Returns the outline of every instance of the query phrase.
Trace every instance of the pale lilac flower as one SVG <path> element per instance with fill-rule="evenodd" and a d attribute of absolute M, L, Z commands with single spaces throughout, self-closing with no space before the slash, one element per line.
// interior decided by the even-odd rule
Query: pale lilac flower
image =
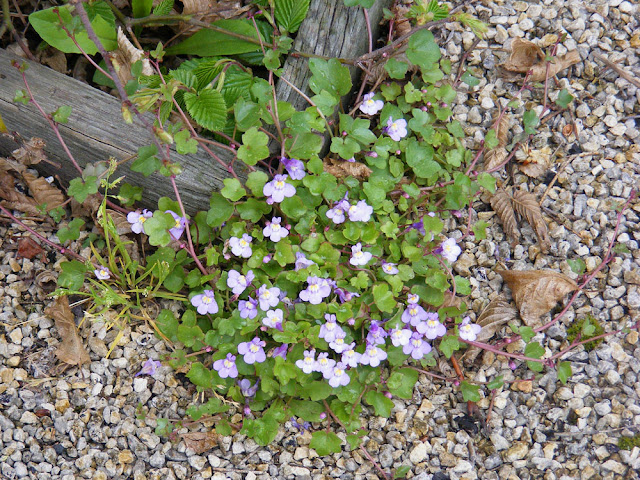
<path fill-rule="evenodd" d="M 355 351 L 355 342 L 348 345 L 346 350 L 342 354 L 341 362 L 346 365 L 353 368 L 357 367 L 360 361 L 362 354 Z"/>
<path fill-rule="evenodd" d="M 459 335 L 461 339 L 469 341 L 475 341 L 482 328 L 481 326 L 477 324 L 471 323 L 470 319 L 467 315 L 459 326 Z"/>
<path fill-rule="evenodd" d="M 382 326 L 376 321 L 372 321 L 366 339 L 367 344 L 372 345 L 376 345 L 385 344 L 385 339 L 388 335 Z"/>
<path fill-rule="evenodd" d="M 305 168 L 303 162 L 297 159 L 292 158 L 288 160 L 286 157 L 282 157 L 281 160 L 292 180 L 300 180 L 306 176 Z"/>
<path fill-rule="evenodd" d="M 423 358 L 427 354 L 432 350 L 430 344 L 424 341 L 421 334 L 416 332 L 412 336 L 410 340 L 403 348 L 403 353 L 407 355 L 411 355 L 412 358 L 419 360 Z"/>
<path fill-rule="evenodd" d="M 280 301 L 279 297 L 280 293 L 280 289 L 276 287 L 269 288 L 265 285 L 262 285 L 259 289 L 257 294 L 258 296 L 258 300 L 260 305 L 260 309 L 266 312 L 272 307 L 276 307 Z"/>
<path fill-rule="evenodd" d="M 346 371 L 347 366 L 343 362 L 339 362 L 331 368 L 325 369 L 323 373 L 323 377 L 328 380 L 329 385 L 335 388 L 342 386 L 346 386 L 350 382 L 350 378 Z"/>
<path fill-rule="evenodd" d="M 403 119 L 399 119 L 394 121 L 390 115 L 387 121 L 387 125 L 384 131 L 395 141 L 399 141 L 407 135 L 407 128 L 406 130 L 407 122 Z"/>
<path fill-rule="evenodd" d="M 243 342 L 238 345 L 238 353 L 242 355 L 244 360 L 246 364 L 263 363 L 266 359 L 266 355 L 263 348 L 267 342 L 261 341 L 259 337 L 255 337 L 251 342 Z"/>
<path fill-rule="evenodd" d="M 296 366 L 298 366 L 304 373 L 309 374 L 313 372 L 315 367 L 315 349 L 304 352 L 304 358 L 296 361 Z"/>
<path fill-rule="evenodd" d="M 216 370 L 221 378 L 235 378 L 238 376 L 238 372 L 237 367 L 235 361 L 237 357 L 229 353 L 228 353 L 225 359 L 220 359 L 214 362 L 213 365 L 214 370 Z"/>
<path fill-rule="evenodd" d="M 404 323 L 409 323 L 414 326 L 415 326 L 423 320 L 427 320 L 428 316 L 426 311 L 422 307 L 416 303 L 409 303 L 403 313 L 401 318 Z"/>
<path fill-rule="evenodd" d="M 456 261 L 461 252 L 461 249 L 454 238 L 449 238 L 443 242 L 441 246 L 442 252 L 442 256 L 450 262 L 452 263 Z"/>
<path fill-rule="evenodd" d="M 368 205 L 365 200 L 360 200 L 357 204 L 351 205 L 348 209 L 348 213 L 350 221 L 355 221 L 368 222 L 370 219 L 373 212 L 373 207 Z"/>
<path fill-rule="evenodd" d="M 420 299 L 418 295 L 414 294 L 409 294 L 408 297 L 407 302 L 411 304 L 415 304 L 419 303 Z"/>
<path fill-rule="evenodd" d="M 251 257 L 252 253 L 251 243 L 252 237 L 245 233 L 241 238 L 235 237 L 231 237 L 229 240 L 229 245 L 233 254 L 238 257 L 247 258 Z"/>
<path fill-rule="evenodd" d="M 292 185 L 285 182 L 289 175 L 284 174 L 275 176 L 273 180 L 264 185 L 263 189 L 263 193 L 267 198 L 267 203 L 270 204 L 282 202 L 286 197 L 291 197 L 295 195 L 296 191 L 295 187 Z"/>
<path fill-rule="evenodd" d="M 390 333 L 392 344 L 396 347 L 401 346 L 405 346 L 410 341 L 412 334 L 411 330 L 405 329 L 394 328 Z"/>
<path fill-rule="evenodd" d="M 360 111 L 367 115 L 376 115 L 383 107 L 385 103 L 381 100 L 373 100 L 374 92 L 369 93 L 364 95 L 363 100 L 359 107 Z"/>
<path fill-rule="evenodd" d="M 150 359 L 149 359 L 144 362 L 144 363 L 141 370 L 133 376 L 146 375 L 154 375 L 157 369 L 157 368 L 161 366 L 161 362 Z"/>
<path fill-rule="evenodd" d="M 296 419 L 295 417 L 290 417 L 290 421 L 291 421 L 293 427 L 297 428 L 300 431 L 307 431 L 311 426 L 310 422 L 306 421 L 302 422 L 304 423 L 299 423 Z"/>
<path fill-rule="evenodd" d="M 307 268 L 312 265 L 316 264 L 314 261 L 307 259 L 304 253 L 300 252 L 296 252 L 295 271 L 299 271 L 298 270 Z"/>
<path fill-rule="evenodd" d="M 382 267 L 383 272 L 389 275 L 394 275 L 398 273 L 399 271 L 395 263 L 383 262 Z"/>
<path fill-rule="evenodd" d="M 271 352 L 271 357 L 275 358 L 276 357 L 280 357 L 286 360 L 287 353 L 288 349 L 288 344 L 282 344 L 281 346 L 274 348 Z"/>
<path fill-rule="evenodd" d="M 257 379 L 255 384 L 252 386 L 250 379 L 243 379 L 237 382 L 237 383 L 240 388 L 242 395 L 248 400 L 254 397 L 257 392 L 259 385 L 260 379 Z"/>
<path fill-rule="evenodd" d="M 365 352 L 360 359 L 360 363 L 365 365 L 369 365 L 372 367 L 377 367 L 381 362 L 387 358 L 387 353 L 376 345 L 367 345 Z"/>
<path fill-rule="evenodd" d="M 309 276 L 307 279 L 308 287 L 299 293 L 299 298 L 304 301 L 307 301 L 312 304 L 320 304 L 324 298 L 328 297 L 331 293 L 331 287 L 328 283 L 327 280 L 316 276 Z"/>
<path fill-rule="evenodd" d="M 147 219 L 152 217 L 153 213 L 146 209 L 144 209 L 141 214 L 139 211 L 132 211 L 128 213 L 127 217 L 127 221 L 131 224 L 131 231 L 137 234 L 144 233 L 144 223 Z"/>
<path fill-rule="evenodd" d="M 173 226 L 169 231 L 170 235 L 174 240 L 178 240 L 182 235 L 186 227 L 187 223 L 187 219 L 184 217 L 182 217 L 170 210 L 165 211 L 165 213 L 169 213 L 175 220 L 174 228 Z"/>
<path fill-rule="evenodd" d="M 249 286 L 255 277 L 252 271 L 253 270 L 249 270 L 246 275 L 244 275 L 237 271 L 233 269 L 229 271 L 227 281 L 227 286 L 232 289 L 233 294 L 238 295 L 242 294 L 247 287 Z"/>
<path fill-rule="evenodd" d="M 444 336 L 446 333 L 446 328 L 439 320 L 437 314 L 430 313 L 428 318 L 424 321 L 418 324 L 416 329 L 420 334 L 424 334 L 425 338 L 432 340 L 436 338 Z"/>
<path fill-rule="evenodd" d="M 265 237 L 269 237 L 272 242 L 277 242 L 289 234 L 289 230 L 285 227 L 281 226 L 281 217 L 273 217 L 271 221 L 267 223 L 263 230 L 263 234 Z"/>
<path fill-rule="evenodd" d="M 350 263 L 355 266 L 362 266 L 367 264 L 371 260 L 372 256 L 371 252 L 362 252 L 362 246 L 360 242 L 355 245 L 351 247 L 352 255 L 350 259 Z"/>
<path fill-rule="evenodd" d="M 111 275 L 109 268 L 101 266 L 100 268 L 94 270 L 94 273 L 96 277 L 100 280 L 105 280 L 110 279 Z"/>
<path fill-rule="evenodd" d="M 319 338 L 324 339 L 327 343 L 333 342 L 337 338 L 338 334 L 345 333 L 340 325 L 337 324 L 336 315 L 330 314 L 325 314 L 326 322 L 321 326 L 319 334 Z"/>
<path fill-rule="evenodd" d="M 333 350 L 338 354 L 342 353 L 348 349 L 348 345 L 343 341 L 346 336 L 346 332 L 342 331 L 337 332 L 333 341 L 329 343 L 329 347 Z"/>
<path fill-rule="evenodd" d="M 268 327 L 277 329 L 281 330 L 282 328 L 283 316 L 283 312 L 280 308 L 275 310 L 268 310 L 266 313 L 266 317 L 262 321 L 263 325 Z"/>
<path fill-rule="evenodd" d="M 342 288 L 335 288 L 334 291 L 337 295 L 340 302 L 343 303 L 350 301 L 352 298 L 356 297 L 360 297 L 360 293 L 352 292 Z"/>
<path fill-rule="evenodd" d="M 240 301 L 238 306 L 240 311 L 240 317 L 246 319 L 254 319 L 257 315 L 257 300 L 250 297 L 247 301 L 243 300 Z"/>
<path fill-rule="evenodd" d="M 323 352 L 318 355 L 318 359 L 316 360 L 314 370 L 323 374 L 327 369 L 331 369 L 336 363 L 336 361 L 328 358 L 328 352 Z"/>
<path fill-rule="evenodd" d="M 328 218 L 332 220 L 335 224 L 339 224 L 345 222 L 345 214 L 350 209 L 350 205 L 347 199 L 349 193 L 346 193 L 343 199 L 336 203 L 332 208 L 328 210 L 326 214 Z"/>
<path fill-rule="evenodd" d="M 201 294 L 195 295 L 191 300 L 191 304 L 196 308 L 198 313 L 202 315 L 209 314 L 214 314 L 218 312 L 218 305 L 215 299 L 214 293 L 211 289 L 207 289 Z"/>

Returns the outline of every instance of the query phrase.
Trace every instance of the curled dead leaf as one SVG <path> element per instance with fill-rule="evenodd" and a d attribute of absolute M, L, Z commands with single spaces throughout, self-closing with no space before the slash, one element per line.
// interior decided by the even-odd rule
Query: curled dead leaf
<path fill-rule="evenodd" d="M 61 339 L 61 343 L 56 351 L 56 355 L 62 362 L 74 365 L 80 365 L 90 362 L 90 358 L 84 347 L 80 337 L 74 320 L 74 316 L 70 309 L 67 296 L 59 296 L 53 304 L 45 309 L 45 314 L 53 318 L 57 329 Z"/>
<path fill-rule="evenodd" d="M 540 322 L 540 317 L 548 312 L 567 294 L 576 290 L 578 286 L 573 280 L 562 274 L 550 270 L 528 271 L 518 271 L 496 270 L 506 282 L 511 290 L 516 305 L 525 324 L 529 326 L 537 326 Z"/>
<path fill-rule="evenodd" d="M 0 197 L 4 200 L 3 204 L 7 207 L 34 216 L 39 216 L 40 212 L 34 199 L 27 196 L 15 189 L 15 181 L 14 177 L 5 171 L 5 172 L 0 171 Z"/>
<path fill-rule="evenodd" d="M 124 86 L 132 79 L 131 68 L 133 64 L 140 60 L 142 61 L 142 74 L 148 76 L 154 73 L 153 69 L 148 58 L 145 58 L 144 51 L 136 48 L 129 40 L 120 26 L 117 33 L 117 41 L 118 47 L 116 51 L 112 52 L 112 61 L 119 79 Z"/>
<path fill-rule="evenodd" d="M 48 294 L 54 291 L 57 287 L 57 281 L 58 273 L 54 271 L 46 269 L 42 271 L 36 275 L 35 282 L 36 286 L 42 289 L 45 294 Z"/>
<path fill-rule="evenodd" d="M 505 234 L 511 239 L 513 243 L 517 243 L 520 238 L 520 233 L 515 216 L 515 212 L 513 208 L 511 196 L 502 188 L 498 188 L 495 193 L 491 197 L 490 202 L 491 206 L 501 220 Z"/>
<path fill-rule="evenodd" d="M 327 156 L 324 163 L 324 171 L 329 173 L 338 178 L 343 178 L 348 176 L 352 176 L 360 180 L 366 180 L 371 175 L 372 170 L 364 164 L 359 162 L 352 162 L 341 160 L 337 160 Z"/>
<path fill-rule="evenodd" d="M 503 163 L 507 157 L 508 153 L 504 147 L 498 147 L 489 151 L 485 155 L 485 159 L 484 163 L 485 167 L 485 171 L 490 171 L 495 169 Z"/>
<path fill-rule="evenodd" d="M 549 146 L 546 146 L 539 150 L 530 150 L 526 159 L 518 165 L 520 170 L 529 177 L 536 178 L 540 177 L 546 173 L 551 163 L 551 150 Z"/>
<path fill-rule="evenodd" d="M 548 229 L 536 197 L 532 194 L 523 190 L 518 190 L 514 192 L 512 199 L 515 210 L 532 226 L 540 244 L 541 249 L 544 253 L 548 253 L 551 243 L 548 234 Z"/>
<path fill-rule="evenodd" d="M 475 340 L 479 342 L 486 342 L 492 338 L 503 325 L 516 318 L 517 310 L 512 304 L 508 302 L 504 296 L 500 295 L 492 300 L 485 308 L 477 319 L 475 323 L 483 327 Z M 474 362 L 478 355 L 482 350 L 477 347 L 470 347 L 461 358 L 466 364 L 470 364 Z"/>
<path fill-rule="evenodd" d="M 59 189 L 48 183 L 44 177 L 37 177 L 31 174 L 25 172 L 22 176 L 26 183 L 37 205 L 46 205 L 46 210 L 49 211 L 56 208 L 66 202 L 65 196 Z"/>
<path fill-rule="evenodd" d="M 492 127 L 496 130 L 496 134 L 498 141 L 498 147 L 506 147 L 508 140 L 508 132 L 510 127 L 511 121 L 511 116 L 507 114 L 503 114 L 498 116 L 498 117 L 494 123 L 494 127 Z"/>
<path fill-rule="evenodd" d="M 515 38 L 512 42 L 512 52 L 509 58 L 501 67 L 507 71 L 517 73 L 526 73 L 531 71 L 530 81 L 539 82 L 544 81 L 547 76 L 547 64 L 544 52 L 533 42 L 519 38 Z M 554 57 L 549 63 L 548 76 L 550 78 L 574 64 L 580 62 L 581 58 L 577 50 L 572 50 L 563 55 Z"/>
<path fill-rule="evenodd" d="M 221 435 L 213 431 L 207 432 L 192 432 L 181 434 L 181 437 L 184 441 L 186 447 L 192 449 L 197 454 L 201 454 L 217 446 L 221 438 Z"/>
<path fill-rule="evenodd" d="M 46 144 L 43 140 L 37 137 L 33 137 L 22 145 L 23 146 L 13 151 L 12 156 L 19 162 L 24 165 L 34 165 L 47 160 L 44 150 Z"/>
<path fill-rule="evenodd" d="M 30 237 L 22 237 L 18 242 L 17 254 L 19 257 L 26 258 L 32 261 L 37 255 L 44 254 L 44 249 L 34 240 Z"/>
<path fill-rule="evenodd" d="M 568 137 L 570 137 L 573 133 L 573 125 L 571 124 L 567 124 L 563 127 L 562 132 L 563 136 Z"/>

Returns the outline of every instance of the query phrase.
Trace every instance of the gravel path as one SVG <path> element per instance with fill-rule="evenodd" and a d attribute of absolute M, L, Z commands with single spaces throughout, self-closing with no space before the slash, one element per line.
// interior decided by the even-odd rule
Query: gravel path
<path fill-rule="evenodd" d="M 85 327 L 92 363 L 62 371 L 52 355 L 60 339 L 51 319 L 44 315 L 47 267 L 39 260 L 16 259 L 15 244 L 21 230 L 3 223 L 0 227 L 1 260 L 0 271 L 0 479 L 208 479 L 380 479 L 373 465 L 356 450 L 321 458 L 309 447 L 310 435 L 287 423 L 271 446 L 263 448 L 241 435 L 225 438 L 219 446 L 201 455 L 154 433 L 156 416 L 179 420 L 197 395 L 184 376 L 164 366 L 152 377 L 133 377 L 147 358 L 158 359 L 168 350 L 143 324 L 127 330 L 118 348 L 106 359 L 107 348 L 116 333 L 98 322 Z M 615 204 L 624 201 L 638 181 L 640 166 L 640 89 L 595 59 L 598 53 L 627 72 L 633 78 L 640 79 L 640 9 L 634 2 L 617 0 L 524 2 L 510 0 L 478 4 L 468 9 L 490 25 L 487 41 L 479 43 L 467 63 L 485 77 L 472 96 L 460 93 L 454 115 L 467 125 L 467 134 L 476 139 L 489 128 L 498 103 L 504 104 L 519 87 L 497 76 L 495 67 L 505 59 L 512 37 L 536 38 L 543 47 L 553 44 L 556 34 L 568 34 L 558 53 L 577 48 L 583 61 L 561 75 L 560 85 L 578 98 L 572 107 L 579 130 L 577 136 L 563 137 L 561 128 L 572 120 L 560 115 L 537 135 L 531 149 L 551 148 L 557 181 L 544 200 L 552 245 L 549 255 L 540 255 L 532 229 L 524 227 L 522 245 L 512 250 L 488 206 L 478 201 L 474 215 L 491 223 L 486 241 L 465 243 L 466 251 L 454 268 L 473 282 L 472 307 L 477 313 L 501 291 L 509 293 L 493 270 L 497 255 L 503 260 L 510 255 L 512 269 L 549 268 L 575 277 L 566 260 L 581 258 L 590 272 L 600 263 L 612 235 L 616 219 Z M 575 373 L 564 387 L 552 371 L 537 380 L 508 383 L 494 398 L 493 412 L 486 428 L 469 420 L 461 394 L 452 385 L 435 383 L 423 375 L 411 401 L 396 400 L 391 419 L 365 418 L 371 432 L 364 445 L 384 470 L 410 465 L 409 479 L 582 479 L 639 478 L 640 448 L 619 450 L 618 438 L 640 433 L 640 348 L 637 331 L 608 337 L 597 349 L 587 353 L 581 347 L 569 355 Z M 537 338 L 553 352 L 563 347 L 568 322 L 592 313 L 609 332 L 639 321 L 640 297 L 640 231 L 638 227 L 639 203 L 625 214 L 616 240 L 632 252 L 618 255 L 578 299 L 561 323 Z M 513 371 L 506 361 L 487 353 L 479 359 L 473 378 L 479 382 L 502 373 L 506 381 L 530 377 L 524 366 Z M 443 33 L 447 52 L 454 66 L 475 38 L 452 23 Z M 540 199 L 553 175 L 533 180 L 519 173 L 515 175 L 515 185 L 526 184 Z M 483 417 L 489 411 L 489 397 L 478 403 Z M 458 225 L 451 225 L 454 235 L 463 235 Z"/>

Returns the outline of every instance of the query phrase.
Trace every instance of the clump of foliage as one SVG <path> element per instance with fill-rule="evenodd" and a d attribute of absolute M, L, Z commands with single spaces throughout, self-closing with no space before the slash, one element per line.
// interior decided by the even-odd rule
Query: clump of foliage
<path fill-rule="evenodd" d="M 640 434 L 637 434 L 631 437 L 621 436 L 618 440 L 618 447 L 623 450 L 631 450 L 636 447 L 640 447 Z"/>
<path fill-rule="evenodd" d="M 567 339 L 569 343 L 573 343 L 580 335 L 580 340 L 586 340 L 603 334 L 604 330 L 597 319 L 591 315 L 589 315 L 580 320 L 574 321 L 571 325 L 567 327 Z M 603 339 L 602 338 L 589 342 L 583 344 L 586 351 L 589 352 L 597 347 L 602 343 Z"/>

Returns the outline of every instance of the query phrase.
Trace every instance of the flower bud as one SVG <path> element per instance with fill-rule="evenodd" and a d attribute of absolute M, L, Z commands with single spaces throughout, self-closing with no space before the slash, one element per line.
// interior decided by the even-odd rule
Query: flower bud
<path fill-rule="evenodd" d="M 326 419 L 327 415 L 325 412 L 322 412 L 319 416 L 320 419 L 322 420 Z"/>
<path fill-rule="evenodd" d="M 270 262 L 272 258 L 271 255 L 265 255 L 262 260 L 264 264 L 268 263 Z"/>
<path fill-rule="evenodd" d="M 387 392 L 389 391 L 385 392 L 384 394 L 388 399 L 392 399 L 392 395 L 391 392 Z"/>
<path fill-rule="evenodd" d="M 244 408 L 244 414 L 245 416 L 249 416 L 251 413 L 251 409 L 247 404 Z"/>
<path fill-rule="evenodd" d="M 512 368 L 510 369 L 515 370 L 517 367 L 517 365 L 515 361 L 511 360 L 509 362 L 509 368 Z"/>

